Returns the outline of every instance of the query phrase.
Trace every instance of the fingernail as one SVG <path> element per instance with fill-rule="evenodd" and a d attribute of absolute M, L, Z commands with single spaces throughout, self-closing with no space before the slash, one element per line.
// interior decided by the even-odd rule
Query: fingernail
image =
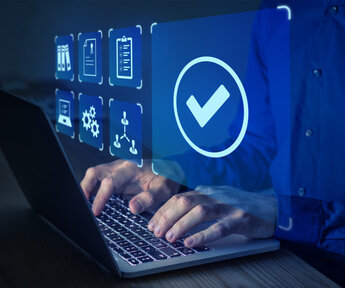
<path fill-rule="evenodd" d="M 152 231 L 153 231 L 153 230 L 155 226 L 154 222 L 149 222 L 148 227 L 149 230 Z"/>
<path fill-rule="evenodd" d="M 174 233 L 172 231 L 168 231 L 166 235 L 166 239 L 168 240 L 172 240 L 173 239 Z"/>
<path fill-rule="evenodd" d="M 135 213 L 140 213 L 142 209 L 142 208 L 139 202 L 138 201 L 134 201 L 131 203 Z"/>
<path fill-rule="evenodd" d="M 193 243 L 193 239 L 191 238 L 187 238 L 186 241 L 187 246 L 191 246 Z"/>
<path fill-rule="evenodd" d="M 92 207 L 92 211 L 95 216 L 97 216 L 97 209 L 94 207 Z"/>
<path fill-rule="evenodd" d="M 161 227 L 157 226 L 154 232 L 157 236 L 158 235 L 160 234 L 160 228 Z"/>

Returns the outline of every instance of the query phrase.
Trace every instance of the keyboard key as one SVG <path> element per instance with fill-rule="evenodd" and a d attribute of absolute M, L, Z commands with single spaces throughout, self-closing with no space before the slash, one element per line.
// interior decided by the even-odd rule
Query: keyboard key
<path fill-rule="evenodd" d="M 122 226 L 114 221 L 113 221 L 108 225 L 112 228 L 115 229 L 119 227 L 120 227 Z"/>
<path fill-rule="evenodd" d="M 174 257 L 178 257 L 182 255 L 181 254 L 175 250 L 170 247 L 167 247 L 160 249 L 160 251 L 172 258 Z"/>
<path fill-rule="evenodd" d="M 132 258 L 128 259 L 127 258 L 127 263 L 128 261 L 131 265 L 135 266 L 134 265 L 140 264 L 139 263 L 136 259 Z"/>
<path fill-rule="evenodd" d="M 138 241 L 133 243 L 135 245 L 139 247 L 143 247 L 148 245 L 149 244 L 145 241 L 141 240 Z"/>
<path fill-rule="evenodd" d="M 110 237 L 111 240 L 115 242 L 124 241 L 125 239 L 120 236 L 116 234 L 116 235 Z"/>
<path fill-rule="evenodd" d="M 126 226 L 132 223 L 133 222 L 128 219 L 125 219 L 121 221 L 121 224 Z"/>
<path fill-rule="evenodd" d="M 177 249 L 183 254 L 186 255 L 194 254 L 194 251 L 192 249 L 185 247 Z"/>
<path fill-rule="evenodd" d="M 127 242 L 129 241 L 123 240 L 125 241 L 121 241 L 117 242 L 117 245 L 121 247 L 124 247 L 131 246 L 131 243 Z"/>
<path fill-rule="evenodd" d="M 192 249 L 198 252 L 202 252 L 211 250 L 207 247 L 205 246 L 200 246 L 199 247 L 195 247 Z"/>
<path fill-rule="evenodd" d="M 144 238 L 147 238 L 152 236 L 153 235 L 150 231 L 141 229 L 140 231 L 136 232 L 137 234 Z"/>
<path fill-rule="evenodd" d="M 132 220 L 136 220 L 140 218 L 140 217 L 134 214 L 132 214 L 129 216 L 127 217 Z"/>
<path fill-rule="evenodd" d="M 136 258 L 145 256 L 147 255 L 143 252 L 139 250 L 135 251 L 131 251 L 130 254 L 134 257 Z"/>
<path fill-rule="evenodd" d="M 117 234 L 113 231 L 109 229 L 110 230 L 103 234 L 106 235 L 108 237 L 110 237 L 115 235 Z"/>
<path fill-rule="evenodd" d="M 104 233 L 105 233 L 111 230 L 107 227 L 105 226 L 104 226 L 100 228 L 100 231 Z"/>
<path fill-rule="evenodd" d="M 156 260 L 162 260 L 167 259 L 167 255 L 166 257 L 162 252 L 156 250 L 148 252 L 148 254 L 154 258 Z"/>
<path fill-rule="evenodd" d="M 132 245 L 122 248 L 127 252 L 129 253 L 134 252 L 138 252 L 139 251 L 138 248 Z"/>
<path fill-rule="evenodd" d="M 145 251 L 147 253 L 157 250 L 155 248 L 149 245 L 150 246 L 145 246 L 140 248 Z"/>
<path fill-rule="evenodd" d="M 119 233 L 126 231 L 126 229 L 124 227 L 120 226 L 113 229 L 115 230 L 115 231 Z"/>
<path fill-rule="evenodd" d="M 124 253 L 123 250 L 118 247 L 116 247 L 116 245 L 113 247 L 110 248 L 116 253 L 119 254 Z"/>
<path fill-rule="evenodd" d="M 151 237 L 146 239 L 144 239 L 152 244 L 153 243 L 160 242 L 160 239 L 156 237 Z"/>
<path fill-rule="evenodd" d="M 139 218 L 139 217 L 133 221 L 136 221 L 134 222 L 140 225 L 142 227 L 146 227 L 148 225 L 148 221 L 142 218 Z"/>
<path fill-rule="evenodd" d="M 132 223 L 127 226 L 126 227 L 131 230 L 134 231 L 138 228 L 139 228 L 136 224 Z"/>
<path fill-rule="evenodd" d="M 130 211 L 126 209 L 126 211 L 122 213 L 128 217 L 132 215 L 133 215 Z"/>
<path fill-rule="evenodd" d="M 135 236 L 128 236 L 130 237 L 126 237 L 126 239 L 132 242 L 140 241 L 141 239 L 139 237 Z"/>
<path fill-rule="evenodd" d="M 132 258 L 130 257 L 132 256 L 127 253 L 123 252 L 119 254 L 122 258 L 127 259 Z"/>
<path fill-rule="evenodd" d="M 143 256 L 145 257 L 139 257 L 138 260 L 143 263 L 151 262 L 154 260 L 152 258 L 148 256 Z"/>
<path fill-rule="evenodd" d="M 177 241 L 173 243 L 170 244 L 175 248 L 185 247 L 184 246 L 184 245 L 181 241 Z"/>
<path fill-rule="evenodd" d="M 167 247 L 167 243 L 166 245 L 165 243 L 161 241 L 159 242 L 152 243 L 152 244 L 154 247 L 159 249 L 160 248 Z"/>
<path fill-rule="evenodd" d="M 113 222 L 112 219 L 108 218 L 107 217 L 104 221 L 105 223 L 109 225 L 110 224 Z"/>
<path fill-rule="evenodd" d="M 134 236 L 134 234 L 129 231 L 124 231 L 126 232 L 121 233 L 122 236 L 128 239 L 130 237 Z"/>

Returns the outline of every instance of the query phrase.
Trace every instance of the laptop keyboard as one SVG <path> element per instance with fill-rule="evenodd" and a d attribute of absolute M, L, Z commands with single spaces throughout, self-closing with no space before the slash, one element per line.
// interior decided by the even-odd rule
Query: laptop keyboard
<path fill-rule="evenodd" d="M 148 223 L 152 215 L 148 213 L 137 215 L 131 213 L 128 207 L 128 201 L 123 199 L 114 194 L 107 203 L 105 208 L 96 219 L 101 231 L 105 237 L 111 249 L 131 265 L 138 265 L 144 263 L 163 260 L 171 258 L 209 251 L 210 249 L 205 246 L 190 248 L 185 247 L 183 243 L 184 239 L 188 237 L 188 234 L 173 243 L 168 242 L 165 238 L 157 238 L 147 227 Z M 90 205 L 92 204 L 94 197 L 90 201 Z"/>

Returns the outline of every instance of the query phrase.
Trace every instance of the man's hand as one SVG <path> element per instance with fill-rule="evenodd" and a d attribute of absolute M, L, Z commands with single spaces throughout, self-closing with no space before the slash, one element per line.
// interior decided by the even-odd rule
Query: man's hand
<path fill-rule="evenodd" d="M 86 198 L 89 199 L 91 195 L 96 195 L 93 203 L 92 210 L 95 215 L 99 215 L 106 203 L 110 198 L 113 193 L 133 196 L 129 203 L 129 207 L 132 213 L 140 213 L 162 203 L 178 192 L 180 185 L 164 177 L 156 175 L 153 173 L 149 164 L 144 163 L 143 168 L 139 168 L 134 164 L 128 161 L 118 160 L 113 162 L 89 168 L 80 184 Z"/>
<path fill-rule="evenodd" d="M 243 191 L 243 193 L 249 195 L 248 197 L 239 196 L 240 202 L 237 198 L 233 200 L 238 204 L 247 198 L 244 205 L 246 210 L 223 203 L 209 196 L 195 191 L 174 195 L 170 200 L 158 210 L 149 223 L 148 228 L 155 233 L 156 236 L 161 237 L 165 236 L 168 241 L 173 242 L 182 236 L 194 227 L 204 222 L 214 220 L 219 220 L 208 228 L 185 239 L 185 245 L 188 247 L 194 247 L 226 236 L 230 234 L 241 234 L 249 237 L 258 238 L 266 238 L 272 236 L 275 228 L 276 208 L 275 197 L 272 195 L 261 197 L 256 193 L 252 193 Z M 254 215 L 249 210 L 257 210 L 257 207 L 261 207 L 260 210 L 267 212 L 264 219 Z"/>

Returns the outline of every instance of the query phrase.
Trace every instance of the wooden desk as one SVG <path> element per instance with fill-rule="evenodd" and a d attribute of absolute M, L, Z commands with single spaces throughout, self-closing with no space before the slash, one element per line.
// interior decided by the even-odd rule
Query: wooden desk
<path fill-rule="evenodd" d="M 206 265 L 133 279 L 116 279 L 110 274 L 102 270 L 90 259 L 56 233 L 32 211 L 20 190 L 1 152 L 0 153 L 0 287 L 155 287 L 159 288 L 178 287 L 283 287 L 340 287 L 291 252 L 285 249 L 279 251 Z"/>

